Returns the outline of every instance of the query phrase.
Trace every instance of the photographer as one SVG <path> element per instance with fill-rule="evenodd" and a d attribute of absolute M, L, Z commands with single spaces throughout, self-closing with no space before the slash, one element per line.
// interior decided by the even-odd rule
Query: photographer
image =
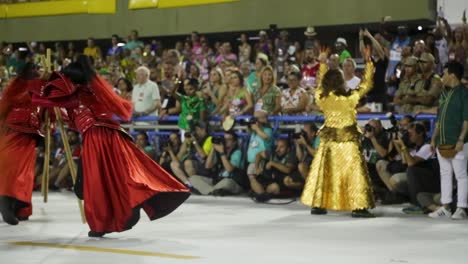
<path fill-rule="evenodd" d="M 137 147 L 141 150 L 152 159 L 155 159 L 156 152 L 154 148 L 149 142 L 149 138 L 146 132 L 139 132 L 136 137 L 136 143 Z"/>
<path fill-rule="evenodd" d="M 408 115 L 399 120 L 398 124 L 393 114 L 390 118 L 392 125 L 392 127 L 386 130 L 390 135 L 391 139 L 388 146 L 388 153 L 385 159 L 377 160 L 376 167 L 377 173 L 387 188 L 385 194 L 382 198 L 382 204 L 396 204 L 402 203 L 408 199 L 395 191 L 400 188 L 397 185 L 390 183 L 389 179 L 394 175 L 396 175 L 394 179 L 398 179 L 397 173 L 403 173 L 403 178 L 405 178 L 407 166 L 403 164 L 401 156 L 396 149 L 393 139 L 401 138 L 406 145 L 412 144 L 409 141 L 408 130 L 409 126 L 414 120 L 413 116 Z M 403 183 L 406 187 L 406 182 Z"/>
<path fill-rule="evenodd" d="M 410 146 L 400 138 L 393 141 L 397 150 L 401 156 L 404 163 L 408 166 L 406 173 L 407 190 L 398 190 L 401 191 L 406 191 L 410 199 L 410 202 L 416 206 L 403 209 L 404 213 L 412 213 L 423 212 L 417 201 L 417 194 L 421 192 L 427 192 L 436 193 L 440 192 L 440 182 L 438 170 L 438 163 L 434 156 L 431 146 L 426 140 L 426 130 L 423 124 L 415 122 L 408 127 L 409 143 L 413 145 Z M 397 180 L 392 176 L 389 180 L 390 184 L 394 186 L 398 184 Z"/>
<path fill-rule="evenodd" d="M 383 159 L 387 156 L 388 151 L 389 139 L 388 135 L 384 129 L 380 120 L 378 119 L 372 119 L 365 125 L 364 132 L 364 138 L 362 142 L 362 146 L 363 152 L 367 165 L 370 177 L 374 188 L 373 188 L 376 193 L 380 194 L 381 190 L 385 189 L 385 185 L 380 179 L 377 172 L 376 168 L 376 164 L 378 160 Z"/>
<path fill-rule="evenodd" d="M 180 150 L 181 146 L 181 141 L 177 133 L 173 132 L 169 135 L 168 140 L 169 141 L 163 141 L 162 144 L 162 153 L 159 159 L 159 164 L 167 171 L 172 174 L 174 174 L 171 168 L 171 162 L 174 161 L 178 161 L 177 154 Z"/>
<path fill-rule="evenodd" d="M 255 123 L 248 125 L 248 130 L 250 134 L 250 138 L 247 153 L 247 160 L 248 164 L 247 173 L 250 181 L 254 180 L 256 176 L 256 169 L 255 164 L 257 155 L 262 152 L 271 152 L 273 143 L 273 132 L 272 128 L 268 124 L 268 116 L 266 112 L 262 110 L 254 112 Z"/>
<path fill-rule="evenodd" d="M 296 195 L 303 188 L 304 181 L 297 168 L 297 161 L 295 155 L 292 151 L 290 143 L 288 139 L 277 139 L 275 152 L 271 155 L 264 151 L 257 155 L 255 164 L 257 175 L 255 178 L 250 178 L 250 184 L 255 196 L 255 200 L 259 202 L 264 202 L 269 200 L 273 196 L 277 196 L 281 194 L 286 195 Z"/>
<path fill-rule="evenodd" d="M 243 170 L 242 158 L 243 156 L 238 144 L 238 136 L 232 131 L 223 133 L 225 134 L 220 137 L 212 137 L 213 147 L 208 156 L 205 167 L 210 173 L 206 177 L 197 175 L 190 177 L 190 181 L 195 188 L 200 191 L 201 194 L 209 194 L 222 196 L 227 195 L 237 194 L 241 193 L 246 185 L 247 180 L 245 172 Z"/>
<path fill-rule="evenodd" d="M 303 179 L 307 177 L 309 170 L 311 164 L 314 156 L 318 148 L 319 143 L 319 139 L 317 135 L 318 127 L 312 122 L 304 124 L 303 130 L 299 133 L 293 135 L 296 153 L 296 157 L 299 162 L 298 169 Z"/>
<path fill-rule="evenodd" d="M 185 139 L 177 156 L 177 160 L 173 160 L 171 163 L 171 168 L 175 176 L 183 182 L 194 193 L 199 193 L 192 185 L 189 180 L 190 177 L 194 175 L 207 175 L 205 168 L 205 161 L 212 148 L 212 137 L 208 135 L 206 123 L 200 121 L 194 125 L 195 129 L 195 134 L 193 135 L 189 132 L 185 132 Z"/>

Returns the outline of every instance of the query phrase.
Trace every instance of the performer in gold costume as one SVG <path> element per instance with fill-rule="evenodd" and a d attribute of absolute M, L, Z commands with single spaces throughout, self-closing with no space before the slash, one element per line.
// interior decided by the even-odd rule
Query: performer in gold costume
<path fill-rule="evenodd" d="M 360 150 L 361 132 L 357 124 L 357 114 L 356 107 L 360 99 L 371 90 L 373 83 L 374 66 L 370 59 L 370 52 L 368 47 L 364 52 L 366 64 L 364 76 L 358 88 L 348 93 L 345 89 L 345 82 L 341 71 L 332 69 L 327 71 L 326 59 L 327 53 L 321 53 L 319 59 L 321 63 L 319 73 L 320 83 L 315 94 L 317 104 L 324 113 L 325 121 L 319 132 L 320 144 L 311 166 L 302 195 L 301 200 L 304 204 L 312 207 L 311 214 L 327 214 L 326 209 L 352 211 L 352 217 L 374 217 L 367 209 L 374 207 L 374 200 L 365 160 Z"/>

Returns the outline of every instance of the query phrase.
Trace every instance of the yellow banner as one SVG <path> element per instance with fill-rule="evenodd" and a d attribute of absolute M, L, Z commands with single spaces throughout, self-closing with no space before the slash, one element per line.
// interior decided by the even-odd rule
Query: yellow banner
<path fill-rule="evenodd" d="M 157 8 L 158 6 L 158 0 L 129 0 L 129 4 L 128 8 L 132 10 L 135 9 L 140 9 L 153 8 Z"/>
<path fill-rule="evenodd" d="M 197 5 L 216 4 L 232 2 L 237 2 L 241 0 L 159 0 L 159 4 L 158 7 L 161 8 L 168 8 L 183 7 Z"/>
<path fill-rule="evenodd" d="M 75 14 L 114 14 L 116 11 L 116 0 L 63 0 L 61 1 L 49 1 L 25 3 L 9 4 L 2 4 L 0 8 L 0 18 L 10 18 L 24 17 L 45 16 L 62 15 Z"/>
<path fill-rule="evenodd" d="M 232 2 L 237 2 L 241 0 L 129 0 L 129 9 L 135 9 L 158 8 L 169 8 L 182 7 L 198 5 L 215 4 L 225 3 Z"/>

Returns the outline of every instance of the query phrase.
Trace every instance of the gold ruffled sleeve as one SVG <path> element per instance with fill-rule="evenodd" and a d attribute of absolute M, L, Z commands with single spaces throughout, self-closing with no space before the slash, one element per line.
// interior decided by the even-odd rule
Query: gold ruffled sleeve
<path fill-rule="evenodd" d="M 357 91 L 359 95 L 359 97 L 362 97 L 366 95 L 373 87 L 373 86 L 374 66 L 372 62 L 370 61 L 366 63 L 364 74 L 361 82 L 358 87 Z"/>
<path fill-rule="evenodd" d="M 326 63 L 321 63 L 320 65 L 318 74 L 317 79 L 317 88 L 315 94 L 315 100 L 318 101 L 320 100 L 320 95 L 322 92 L 322 79 L 325 74 L 328 70 L 328 67 Z"/>

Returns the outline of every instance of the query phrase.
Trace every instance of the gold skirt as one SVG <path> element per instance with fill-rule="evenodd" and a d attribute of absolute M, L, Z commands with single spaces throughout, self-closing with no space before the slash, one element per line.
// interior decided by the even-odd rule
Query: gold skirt
<path fill-rule="evenodd" d="M 349 211 L 374 207 L 374 200 L 366 163 L 360 149 L 359 141 L 356 134 L 357 130 L 348 133 L 348 140 L 343 141 L 329 134 L 326 127 L 320 135 L 321 142 L 310 169 L 301 198 L 302 203 L 311 207 L 316 207 L 334 210 L 344 210 Z M 347 137 L 341 137 L 342 140 Z M 335 129 L 339 131 L 343 129 Z"/>

